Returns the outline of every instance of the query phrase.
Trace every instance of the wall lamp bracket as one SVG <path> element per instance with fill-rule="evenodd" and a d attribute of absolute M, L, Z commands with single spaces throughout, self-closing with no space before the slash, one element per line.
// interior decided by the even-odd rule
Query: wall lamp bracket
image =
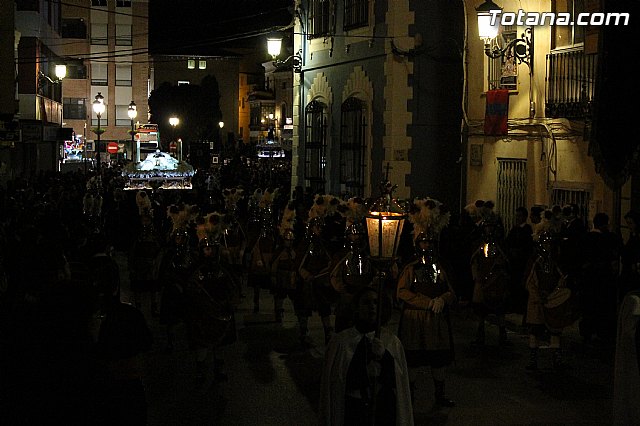
<path fill-rule="evenodd" d="M 531 27 L 527 27 L 520 37 L 512 40 L 505 46 L 501 47 L 494 43 L 492 45 L 491 40 L 485 40 L 484 50 L 486 55 L 491 58 L 494 59 L 502 57 L 509 58 L 513 58 L 519 63 L 526 63 L 531 71 L 533 71 L 533 63 L 532 58 L 534 57 L 533 28 Z"/>
<path fill-rule="evenodd" d="M 273 62 L 273 64 L 276 69 L 280 69 L 286 67 L 291 66 L 295 73 L 302 73 L 302 56 L 300 50 L 294 54 L 291 55 L 283 61 L 276 59 Z"/>

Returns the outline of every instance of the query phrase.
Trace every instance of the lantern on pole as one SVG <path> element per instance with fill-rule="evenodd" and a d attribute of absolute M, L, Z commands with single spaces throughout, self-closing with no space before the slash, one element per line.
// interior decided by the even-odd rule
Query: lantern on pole
<path fill-rule="evenodd" d="M 403 228 L 407 215 L 405 211 L 392 196 L 393 191 L 398 187 L 386 180 L 380 185 L 381 195 L 370 208 L 366 216 L 366 220 L 369 245 L 369 253 L 371 261 L 378 264 L 378 272 L 377 277 L 378 283 L 378 302 L 376 328 L 375 334 L 378 338 L 380 334 L 382 302 L 385 276 L 387 271 L 395 260 Z"/>
<path fill-rule="evenodd" d="M 373 261 L 381 262 L 390 264 L 395 259 L 404 223 L 407 217 L 406 213 L 402 207 L 391 196 L 395 186 L 392 187 L 388 182 L 384 182 L 381 197 L 372 205 L 366 217 L 370 252 L 370 256 Z"/>

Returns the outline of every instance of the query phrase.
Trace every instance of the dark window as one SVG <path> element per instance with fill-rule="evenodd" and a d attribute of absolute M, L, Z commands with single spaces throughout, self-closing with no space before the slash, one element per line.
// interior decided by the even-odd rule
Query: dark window
<path fill-rule="evenodd" d="M 107 6 L 107 0 L 92 0 L 92 6 L 105 7 Z"/>
<path fill-rule="evenodd" d="M 61 29 L 62 38 L 66 38 L 87 39 L 87 27 L 84 19 L 80 18 L 66 18 L 62 20 Z"/>
<path fill-rule="evenodd" d="M 81 63 L 66 63 L 67 69 L 66 79 L 87 79 L 87 67 Z"/>
<path fill-rule="evenodd" d="M 345 31 L 356 28 L 366 26 L 368 25 L 368 20 L 369 8 L 368 10 L 369 0 L 344 0 L 344 29 Z"/>
<path fill-rule="evenodd" d="M 132 1 L 130 0 L 117 0 L 116 3 L 116 7 L 131 7 L 132 3 Z"/>
<path fill-rule="evenodd" d="M 40 9 L 40 1 L 38 0 L 24 0 L 20 1 L 15 1 L 16 7 L 17 11 L 39 11 Z"/>
<path fill-rule="evenodd" d="M 345 185 L 346 190 L 350 196 L 364 196 L 366 145 L 366 124 L 364 104 L 362 101 L 356 98 L 349 98 L 342 104 L 341 111 L 340 157 L 341 174 L 340 175 L 340 183 Z"/>
<path fill-rule="evenodd" d="M 310 0 L 308 18 L 308 38 L 320 37 L 326 35 L 330 32 L 331 6 L 331 0 Z"/>
<path fill-rule="evenodd" d="M 324 191 L 325 187 L 325 173 L 324 173 L 326 162 L 325 154 L 327 142 L 327 126 L 326 107 L 322 104 L 316 101 L 312 101 L 305 107 L 305 178 L 308 182 L 307 186 L 311 187 L 312 191 Z"/>
<path fill-rule="evenodd" d="M 66 120 L 70 119 L 85 120 L 87 115 L 86 114 L 86 99 L 82 98 L 64 98 L 63 103 L 63 115 Z"/>

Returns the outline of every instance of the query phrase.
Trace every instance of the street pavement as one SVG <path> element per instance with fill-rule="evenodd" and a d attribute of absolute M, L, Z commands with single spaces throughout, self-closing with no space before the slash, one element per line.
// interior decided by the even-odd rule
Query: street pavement
<path fill-rule="evenodd" d="M 310 335 L 313 345 L 305 350 L 298 345 L 296 320 L 291 301 L 285 300 L 285 316 L 282 325 L 274 322 L 272 297 L 266 289 L 261 292 L 261 313 L 254 315 L 251 295 L 240 300 L 236 313 L 238 340 L 220 351 L 228 381 L 216 382 L 210 377 L 203 386 L 198 386 L 195 379 L 195 359 L 187 344 L 184 327 L 178 327 L 176 347 L 170 354 L 166 350 L 166 336 L 163 328 L 151 313 L 149 300 L 142 308 L 154 336 L 154 347 L 147 357 L 147 395 L 149 406 L 149 425 L 318 425 L 317 408 L 324 351 L 324 339 L 322 326 L 317 315 L 310 319 Z M 488 318 L 486 346 L 479 350 L 468 343 L 474 338 L 476 323 L 469 306 L 456 306 L 452 313 L 456 361 L 448 370 L 445 393 L 457 403 L 453 408 L 434 408 L 432 380 L 428 372 L 420 375 L 415 395 L 414 414 L 416 425 L 568 425 L 611 425 L 613 351 L 596 346 L 587 347 L 582 344 L 575 324 L 563 334 L 565 356 L 570 368 L 561 372 L 551 371 L 551 351 L 543 347 L 540 352 L 540 371 L 533 373 L 524 370 L 528 360 L 528 339 L 520 326 L 521 316 L 509 315 L 508 320 L 510 347 L 499 347 L 497 328 Z M 124 253 L 117 253 L 116 258 L 121 266 L 123 282 L 122 299 L 131 302 Z M 388 327 L 396 330 L 399 312 L 395 311 Z"/>

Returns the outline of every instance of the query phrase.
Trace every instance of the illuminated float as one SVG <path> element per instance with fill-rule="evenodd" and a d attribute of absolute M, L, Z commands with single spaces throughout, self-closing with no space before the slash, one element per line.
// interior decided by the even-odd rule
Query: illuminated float
<path fill-rule="evenodd" d="M 127 179 L 124 190 L 132 190 L 151 189 L 155 190 L 159 188 L 164 189 L 192 189 L 192 185 L 191 180 L 194 174 L 194 168 L 184 161 L 180 161 L 172 156 L 168 153 L 162 152 L 158 149 L 153 153 L 149 153 L 145 159 L 137 163 L 131 163 L 126 166 L 123 171 L 123 176 Z"/>

